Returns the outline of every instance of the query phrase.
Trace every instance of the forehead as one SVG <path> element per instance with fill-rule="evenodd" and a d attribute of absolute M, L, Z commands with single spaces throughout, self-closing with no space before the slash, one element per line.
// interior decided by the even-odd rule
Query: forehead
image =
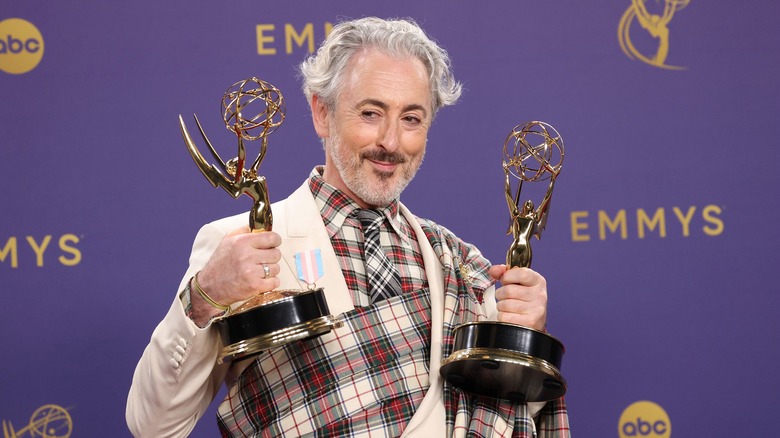
<path fill-rule="evenodd" d="M 420 60 L 411 56 L 400 56 L 388 55 L 375 50 L 365 50 L 353 56 L 348 65 L 345 77 L 345 84 L 339 96 L 339 100 L 349 105 L 348 101 L 360 101 L 366 99 L 376 99 L 389 104 L 396 104 L 404 106 L 417 105 L 428 109 L 432 108 L 432 102 L 430 82 L 426 68 Z"/>

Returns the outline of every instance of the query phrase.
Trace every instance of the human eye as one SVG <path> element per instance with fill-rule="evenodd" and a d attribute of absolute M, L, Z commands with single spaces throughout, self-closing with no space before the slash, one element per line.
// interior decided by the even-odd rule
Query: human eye
<path fill-rule="evenodd" d="M 410 125 L 415 126 L 422 124 L 423 120 L 420 116 L 411 114 L 413 115 L 406 115 L 402 117 L 402 120 L 406 123 Z"/>
<path fill-rule="evenodd" d="M 364 109 L 362 110 L 361 111 L 361 115 L 364 119 L 371 120 L 378 118 L 380 115 L 379 111 L 375 109 Z"/>

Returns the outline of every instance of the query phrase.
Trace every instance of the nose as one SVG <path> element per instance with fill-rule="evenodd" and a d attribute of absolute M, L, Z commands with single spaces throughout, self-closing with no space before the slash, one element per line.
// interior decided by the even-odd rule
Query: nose
<path fill-rule="evenodd" d="M 400 124 L 397 120 L 388 119 L 383 123 L 378 136 L 378 146 L 381 147 L 389 152 L 394 152 L 400 147 L 400 136 L 399 134 Z"/>

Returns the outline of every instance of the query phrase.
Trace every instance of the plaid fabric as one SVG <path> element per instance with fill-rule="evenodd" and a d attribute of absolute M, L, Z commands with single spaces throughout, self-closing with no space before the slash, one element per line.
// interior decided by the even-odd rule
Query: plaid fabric
<path fill-rule="evenodd" d="M 399 274 L 395 267 L 385 254 L 380 244 L 379 231 L 384 218 L 377 210 L 361 209 L 356 214 L 361 222 L 364 234 L 364 256 L 369 285 L 369 294 L 371 303 L 383 300 L 402 293 Z"/>
<path fill-rule="evenodd" d="M 368 279 L 362 252 L 364 238 L 360 222 L 355 213 L 361 208 L 340 191 L 324 182 L 321 176 L 321 168 L 317 167 L 310 173 L 309 185 L 322 217 L 355 306 L 366 306 L 370 304 Z M 384 252 L 397 269 L 400 277 L 402 289 L 405 294 L 428 287 L 421 251 L 412 228 L 399 212 L 399 202 L 395 201 L 388 206 L 378 210 L 386 217 L 390 227 L 380 226 L 380 243 Z"/>
<path fill-rule="evenodd" d="M 345 326 L 321 337 L 295 343 L 263 353 L 242 374 L 218 410 L 218 422 L 223 437 L 332 436 L 357 436 L 388 437 L 399 436 L 423 399 L 429 385 L 430 332 L 431 328 L 429 291 L 422 290 L 397 296 L 368 307 L 359 308 L 345 314 Z"/>
<path fill-rule="evenodd" d="M 570 437 L 567 411 L 563 399 L 549 402 L 540 413 L 538 429 L 529 415 L 526 404 L 469 394 L 444 382 L 444 398 L 448 436 L 467 437 L 563 438 Z M 429 221 L 420 220 L 420 224 L 439 259 L 444 266 L 445 308 L 443 335 L 444 358 L 452 353 L 454 340 L 453 331 L 459 324 L 487 319 L 482 304 L 484 290 L 492 284 L 486 270 L 491 266 L 476 248 L 463 242 L 447 229 Z"/>
<path fill-rule="evenodd" d="M 381 231 L 382 246 L 399 271 L 404 295 L 347 313 L 346 326 L 320 338 L 295 343 L 260 355 L 244 372 L 219 409 L 219 424 L 224 436 L 278 436 L 282 435 L 349 436 L 399 436 L 427 390 L 430 352 L 430 305 L 422 256 L 414 232 L 399 212 L 396 202 L 383 210 L 392 227 Z M 471 395 L 445 384 L 444 399 L 448 436 L 469 437 L 507 437 L 532 438 L 536 428 L 539 438 L 570 438 L 567 412 L 563 399 L 549 402 L 539 415 L 536 426 L 528 414 L 526 405 Z M 452 353 L 453 329 L 464 322 L 485 319 L 482 292 L 493 284 L 487 273 L 490 264 L 475 247 L 463 242 L 448 230 L 429 221 L 418 220 L 444 268 L 445 304 L 444 327 L 444 358 Z M 359 207 L 342 193 L 323 182 L 320 168 L 315 168 L 310 179 L 310 187 L 320 210 L 356 307 L 368 305 L 366 272 L 360 248 L 362 241 L 359 222 L 352 213 Z"/>

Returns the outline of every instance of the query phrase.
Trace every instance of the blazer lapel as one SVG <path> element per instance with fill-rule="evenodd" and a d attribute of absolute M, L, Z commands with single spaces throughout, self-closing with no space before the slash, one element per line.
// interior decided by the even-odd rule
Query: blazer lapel
<path fill-rule="evenodd" d="M 321 253 L 324 275 L 315 282 L 316 287 L 322 287 L 332 316 L 337 315 L 354 309 L 353 301 L 321 217 L 310 191 L 307 180 L 287 199 L 274 204 L 274 229 L 282 238 L 282 244 L 279 248 L 282 254 L 282 270 L 280 277 L 282 288 L 306 289 L 311 286 L 298 278 L 295 257 L 296 253 L 319 249 Z"/>
<path fill-rule="evenodd" d="M 439 370 L 442 361 L 443 343 L 444 291 L 444 277 L 443 266 L 426 235 L 420 226 L 416 217 L 401 203 L 401 212 L 415 232 L 422 254 L 428 281 L 431 306 L 431 353 L 429 367 L 429 389 L 420 405 L 404 431 L 403 437 L 431 437 L 444 436 L 446 431 L 446 416 L 443 401 L 443 385 Z"/>

